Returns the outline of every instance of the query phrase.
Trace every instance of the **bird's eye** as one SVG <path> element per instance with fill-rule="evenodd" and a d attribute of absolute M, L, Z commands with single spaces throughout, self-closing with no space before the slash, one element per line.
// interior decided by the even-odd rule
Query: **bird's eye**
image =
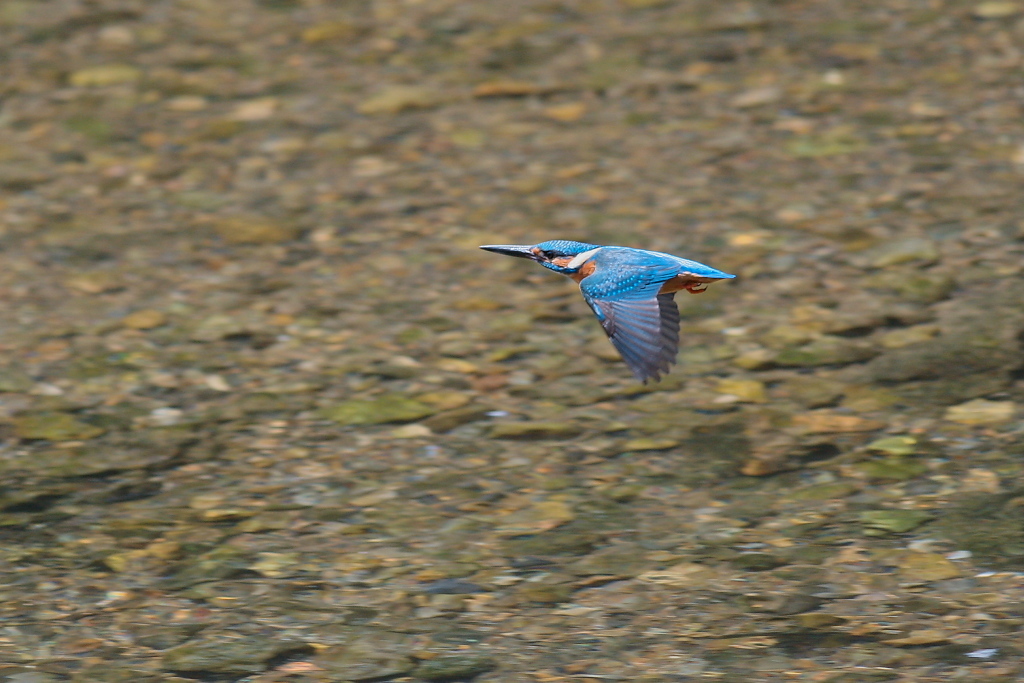
<path fill-rule="evenodd" d="M 551 260 L 561 255 L 560 253 L 555 251 L 550 250 L 546 250 L 542 252 L 543 256 L 549 260 Z"/>

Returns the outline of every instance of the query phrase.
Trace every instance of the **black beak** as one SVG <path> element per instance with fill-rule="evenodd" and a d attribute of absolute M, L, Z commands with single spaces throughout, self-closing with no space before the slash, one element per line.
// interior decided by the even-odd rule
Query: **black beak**
<path fill-rule="evenodd" d="M 480 247 L 481 249 L 500 254 L 533 260 L 539 260 L 532 250 L 534 247 L 531 245 L 485 245 Z"/>

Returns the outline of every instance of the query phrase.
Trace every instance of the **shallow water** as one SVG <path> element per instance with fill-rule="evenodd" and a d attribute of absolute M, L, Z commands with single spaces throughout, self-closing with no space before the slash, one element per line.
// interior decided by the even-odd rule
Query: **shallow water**
<path fill-rule="evenodd" d="M 0 344 L 6 360 L 0 376 L 1 681 L 114 681 L 611 680 L 1012 681 L 1021 677 L 1022 501 L 1022 231 L 1017 198 L 1023 159 L 1017 71 L 1024 16 L 1014 3 L 731 3 L 647 0 L 507 3 L 189 0 L 144 2 L 6 1 L 0 11 L 9 77 L 0 117 Z M 678 253 L 740 276 L 697 297 L 679 293 L 684 338 L 677 368 L 660 384 L 635 384 L 571 282 L 526 262 L 477 251 L 477 244 L 537 242 L 557 237 Z"/>

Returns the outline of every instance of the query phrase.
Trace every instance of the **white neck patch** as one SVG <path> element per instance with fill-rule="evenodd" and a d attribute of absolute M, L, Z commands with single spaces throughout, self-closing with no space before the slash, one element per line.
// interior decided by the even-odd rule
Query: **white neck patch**
<path fill-rule="evenodd" d="M 565 267 L 569 269 L 578 269 L 598 251 L 599 251 L 600 247 L 586 251 L 575 256 Z"/>

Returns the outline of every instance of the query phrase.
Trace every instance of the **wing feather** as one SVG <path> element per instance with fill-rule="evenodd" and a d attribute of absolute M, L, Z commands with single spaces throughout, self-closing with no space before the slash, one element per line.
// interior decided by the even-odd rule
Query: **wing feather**
<path fill-rule="evenodd" d="M 604 329 L 610 340 L 639 381 L 658 380 L 675 362 L 679 341 L 679 313 L 672 294 L 664 294 L 653 299 L 638 301 L 607 301 L 595 300 L 593 304 Z"/>
<path fill-rule="evenodd" d="M 593 266 L 593 271 L 579 282 L 584 297 L 600 321 L 609 338 L 635 376 L 641 381 L 658 380 L 675 362 L 679 344 L 679 312 L 672 293 L 659 294 L 662 285 L 680 273 L 680 264 L 675 258 L 652 252 L 642 252 L 614 247 L 606 247 L 597 251 L 589 261 Z"/>

